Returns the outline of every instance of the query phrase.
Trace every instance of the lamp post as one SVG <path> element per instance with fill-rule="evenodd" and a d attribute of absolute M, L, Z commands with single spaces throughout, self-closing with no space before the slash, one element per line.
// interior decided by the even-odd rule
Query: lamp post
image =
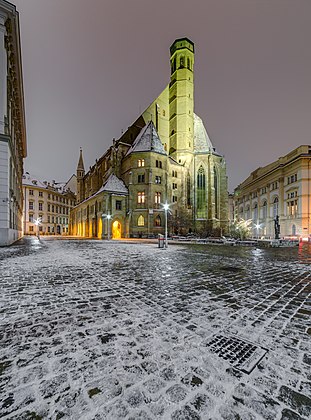
<path fill-rule="evenodd" d="M 110 238 L 110 223 L 111 215 L 109 214 L 106 215 L 107 221 L 107 240 L 111 239 Z"/>
<path fill-rule="evenodd" d="M 40 217 L 34 221 L 34 223 L 37 227 L 37 235 L 38 239 L 40 238 L 39 229 L 40 224 L 41 226 L 41 219 Z"/>
<path fill-rule="evenodd" d="M 168 203 L 166 201 L 163 207 L 165 211 L 165 248 L 169 247 L 168 246 L 167 235 L 168 232 L 167 231 L 167 214 L 169 207 Z"/>
<path fill-rule="evenodd" d="M 255 226 L 257 235 L 257 240 L 259 237 L 259 229 L 261 228 L 261 224 L 257 223 Z"/>

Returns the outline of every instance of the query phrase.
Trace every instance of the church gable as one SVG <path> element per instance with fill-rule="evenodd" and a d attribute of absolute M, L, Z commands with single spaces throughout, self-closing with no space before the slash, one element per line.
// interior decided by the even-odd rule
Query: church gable
<path fill-rule="evenodd" d="M 111 174 L 108 179 L 104 184 L 103 187 L 98 191 L 111 192 L 121 194 L 128 194 L 128 190 L 123 181 L 116 176 L 115 174 Z"/>
<path fill-rule="evenodd" d="M 127 153 L 126 156 L 134 152 L 153 152 L 161 154 L 166 155 L 166 153 L 152 121 L 150 121 L 141 131 L 134 142 L 132 146 Z"/>

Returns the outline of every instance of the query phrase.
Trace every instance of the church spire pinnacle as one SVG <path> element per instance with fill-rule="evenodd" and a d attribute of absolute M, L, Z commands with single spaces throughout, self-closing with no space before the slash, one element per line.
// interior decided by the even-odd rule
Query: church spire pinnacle
<path fill-rule="evenodd" d="M 83 171 L 84 173 L 84 165 L 82 152 L 82 148 L 80 146 L 80 153 L 77 169 L 77 171 Z"/>

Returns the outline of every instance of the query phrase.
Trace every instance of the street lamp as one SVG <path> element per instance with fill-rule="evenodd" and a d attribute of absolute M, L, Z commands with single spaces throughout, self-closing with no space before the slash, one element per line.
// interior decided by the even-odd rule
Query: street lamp
<path fill-rule="evenodd" d="M 168 203 L 166 201 L 164 205 L 163 206 L 163 207 L 165 211 L 165 248 L 169 247 L 168 246 L 167 233 L 167 214 L 169 207 Z"/>
<path fill-rule="evenodd" d="M 34 221 L 34 223 L 37 227 L 37 235 L 38 239 L 40 237 L 39 232 L 39 227 L 41 224 L 41 219 L 40 217 Z"/>
<path fill-rule="evenodd" d="M 257 224 L 259 223 L 255 224 L 256 231 L 257 235 L 257 239 L 259 236 L 259 229 L 261 228 L 261 224 Z"/>
<path fill-rule="evenodd" d="M 109 214 L 106 215 L 107 221 L 107 238 L 109 241 L 110 237 L 110 223 L 111 215 Z"/>

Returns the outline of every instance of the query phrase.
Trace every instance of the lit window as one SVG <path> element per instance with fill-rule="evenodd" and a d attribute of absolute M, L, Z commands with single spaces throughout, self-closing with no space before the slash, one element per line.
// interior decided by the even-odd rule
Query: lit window
<path fill-rule="evenodd" d="M 145 192 L 138 192 L 138 204 L 141 204 L 145 203 Z"/>
<path fill-rule="evenodd" d="M 145 160 L 143 159 L 139 159 L 138 162 L 138 167 L 144 167 L 145 165 Z"/>
<path fill-rule="evenodd" d="M 287 209 L 288 215 L 293 216 L 297 215 L 298 211 L 298 200 L 292 200 L 287 203 Z"/>
<path fill-rule="evenodd" d="M 160 204 L 161 202 L 161 194 L 160 192 L 156 192 L 155 195 L 155 202 L 156 204 Z"/>
<path fill-rule="evenodd" d="M 145 222 L 144 224 L 144 218 L 141 214 L 138 218 L 138 220 L 137 225 L 140 226 L 144 226 Z"/>

